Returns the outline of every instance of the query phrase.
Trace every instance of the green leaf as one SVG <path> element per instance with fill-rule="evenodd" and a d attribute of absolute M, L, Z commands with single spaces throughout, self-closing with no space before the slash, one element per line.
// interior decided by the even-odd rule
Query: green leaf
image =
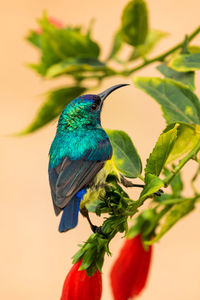
<path fill-rule="evenodd" d="M 178 158 L 182 157 L 185 154 L 193 149 L 197 144 L 200 140 L 200 126 L 198 125 L 192 125 L 180 123 L 177 130 L 177 137 L 172 150 L 167 160 L 166 164 L 170 163 Z M 167 130 L 173 126 L 174 126 L 174 124 L 170 124 L 166 129 Z"/>
<path fill-rule="evenodd" d="M 44 75 L 46 71 L 46 67 L 41 63 L 39 64 L 27 64 L 27 66 L 39 74 L 43 76 L 44 76 Z"/>
<path fill-rule="evenodd" d="M 26 38 L 27 42 L 28 41 L 32 44 L 38 48 L 41 48 L 41 35 L 39 34 L 35 31 L 31 30 Z"/>
<path fill-rule="evenodd" d="M 194 90 L 195 89 L 194 82 L 194 72 L 178 72 L 170 68 L 164 63 L 160 65 L 157 68 L 162 74 L 168 78 L 170 78 L 182 83 L 185 85 L 187 85 L 190 89 Z"/>
<path fill-rule="evenodd" d="M 183 182 L 181 178 L 181 174 L 179 173 L 178 173 L 171 182 L 170 184 L 172 189 L 173 195 L 179 197 L 181 196 L 181 193 L 184 187 Z"/>
<path fill-rule="evenodd" d="M 150 173 L 159 176 L 169 156 L 177 137 L 177 126 L 175 126 L 172 129 L 162 133 L 159 137 L 157 142 L 152 152 L 147 160 L 147 162 L 145 170 L 145 174 Z"/>
<path fill-rule="evenodd" d="M 79 269 L 80 271 L 86 269 L 90 267 L 94 260 L 94 255 L 96 254 L 96 250 L 95 247 L 90 247 L 89 251 L 87 250 L 84 254 L 82 263 Z"/>
<path fill-rule="evenodd" d="M 147 3 L 143 0 L 132 0 L 126 5 L 122 14 L 121 25 L 122 38 L 123 38 L 125 42 L 133 46 L 137 46 L 142 44 L 145 42 L 148 32 L 148 12 L 146 4 Z"/>
<path fill-rule="evenodd" d="M 103 233 L 107 235 L 111 235 L 116 232 L 124 232 L 126 230 L 127 224 L 127 217 L 125 216 L 111 216 L 105 220 L 101 228 Z"/>
<path fill-rule="evenodd" d="M 99 46 L 91 39 L 90 34 L 86 34 L 82 33 L 80 28 L 75 27 L 75 28 L 68 27 L 62 28 L 57 28 L 49 22 L 48 18 L 45 14 L 39 22 L 42 31 L 41 36 L 41 60 L 37 69 L 41 75 L 45 75 L 47 70 L 53 65 L 65 60 L 72 58 L 96 58 L 99 56 L 100 50 Z"/>
<path fill-rule="evenodd" d="M 64 74 L 70 74 L 88 72 L 100 72 L 106 74 L 110 74 L 114 72 L 104 64 L 97 59 L 93 58 L 80 58 L 78 59 L 69 59 L 61 62 L 50 67 L 47 71 L 46 76 L 50 78 L 56 77 L 56 76 Z"/>
<path fill-rule="evenodd" d="M 47 96 L 47 100 L 41 107 L 38 112 L 36 116 L 30 125 L 19 134 L 21 135 L 31 133 L 37 130 L 47 124 L 59 115 L 67 104 L 75 98 L 82 94 L 86 89 L 82 87 L 78 86 L 71 86 L 73 87 L 62 88 L 55 90 L 49 92 Z"/>
<path fill-rule="evenodd" d="M 191 45 L 193 46 L 188 46 L 188 49 L 191 54 L 196 53 L 200 53 L 200 47 L 199 46 Z"/>
<path fill-rule="evenodd" d="M 180 54 L 176 56 L 170 61 L 169 66 L 173 69 L 179 72 L 182 72 L 195 71 L 200 69 L 200 53 L 195 53 L 193 54 L 186 54 L 184 55 Z"/>
<path fill-rule="evenodd" d="M 179 204 L 175 205 L 169 212 L 166 217 L 163 224 L 162 224 L 159 232 L 155 237 L 155 238 L 150 241 L 147 242 L 147 244 L 152 244 L 156 242 L 168 231 L 169 231 L 172 226 L 182 218 L 186 215 L 190 213 L 194 208 L 195 200 L 193 199 L 188 199 L 184 201 L 183 201 Z"/>
<path fill-rule="evenodd" d="M 147 37 L 145 41 L 142 45 L 137 46 L 133 51 L 129 59 L 129 61 L 135 60 L 140 57 L 145 58 L 147 54 L 149 54 L 154 48 L 158 43 L 159 41 L 169 35 L 168 34 L 168 33 L 158 30 L 153 29 L 149 31 Z"/>
<path fill-rule="evenodd" d="M 142 201 L 148 197 L 149 196 L 157 192 L 160 188 L 164 186 L 164 182 L 159 178 L 155 175 L 150 173 L 147 173 L 145 177 L 145 186 L 141 194 L 139 199 Z"/>
<path fill-rule="evenodd" d="M 163 193 L 161 196 L 156 196 L 154 197 L 155 201 L 162 205 L 169 205 L 171 206 L 173 204 L 180 204 L 178 203 L 183 202 L 183 198 L 179 196 L 177 198 L 175 195 Z"/>
<path fill-rule="evenodd" d="M 140 234 L 141 230 L 141 223 L 139 222 L 137 222 L 132 226 L 131 227 L 128 231 L 127 235 L 125 236 L 129 239 L 132 239 L 133 238 L 139 234 Z"/>
<path fill-rule="evenodd" d="M 133 80 L 135 86 L 141 89 L 148 94 L 154 98 L 161 106 L 164 113 L 164 117 L 168 123 L 175 122 L 180 122 L 200 124 L 200 104 L 199 100 L 195 94 L 188 88 L 184 85 L 173 80 L 168 78 L 164 79 L 151 77 L 135 77 Z"/>
<path fill-rule="evenodd" d="M 125 132 L 117 130 L 106 130 L 107 133 L 111 142 L 113 149 L 113 159 L 116 166 L 120 173 L 121 173 L 125 176 L 130 178 L 134 178 L 138 177 L 142 170 L 142 165 L 141 160 L 138 154 L 136 149 L 133 144 L 129 136 Z"/>
<path fill-rule="evenodd" d="M 116 55 L 118 54 L 121 49 L 123 44 L 123 40 L 121 35 L 121 31 L 119 29 L 114 35 L 113 41 L 112 43 L 112 47 L 109 55 L 107 60 L 111 59 L 115 59 Z"/>

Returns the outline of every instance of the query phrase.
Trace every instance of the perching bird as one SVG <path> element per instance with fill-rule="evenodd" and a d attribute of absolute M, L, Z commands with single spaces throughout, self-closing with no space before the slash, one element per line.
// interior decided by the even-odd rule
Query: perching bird
<path fill-rule="evenodd" d="M 103 92 L 97 95 L 90 94 L 81 96 L 70 102 L 65 108 L 59 118 L 56 135 L 51 146 L 49 153 L 49 177 L 51 192 L 56 216 L 62 211 L 62 215 L 58 231 L 63 232 L 73 228 L 77 225 L 80 203 L 84 196 L 92 186 L 101 170 L 104 166 L 106 161 L 111 159 L 112 155 L 112 147 L 107 134 L 101 126 L 100 114 L 102 109 L 103 103 L 107 96 L 115 90 L 128 84 L 119 84 L 109 88 Z"/>

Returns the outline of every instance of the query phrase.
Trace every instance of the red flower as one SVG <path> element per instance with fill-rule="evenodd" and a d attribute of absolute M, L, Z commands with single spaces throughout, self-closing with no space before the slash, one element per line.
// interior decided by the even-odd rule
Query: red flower
<path fill-rule="evenodd" d="M 64 24 L 60 21 L 52 17 L 48 17 L 48 19 L 49 23 L 53 25 L 57 28 L 63 28 L 64 26 Z M 42 33 L 42 29 L 40 28 L 39 27 L 36 31 L 37 34 L 41 34 Z"/>
<path fill-rule="evenodd" d="M 81 264 L 81 260 L 80 262 L 75 263 L 69 272 L 66 278 L 63 286 L 62 295 L 60 300 L 99 300 L 101 299 L 102 289 L 102 279 L 101 274 L 98 269 L 90 278 L 87 274 L 85 270 L 79 271 L 78 270 Z"/>
<path fill-rule="evenodd" d="M 137 235 L 137 236 L 131 239 L 127 239 L 123 247 L 122 248 L 119 256 L 115 262 L 112 268 L 110 276 L 111 276 L 111 285 L 114 297 L 115 300 L 126 300 L 132 297 L 139 295 L 145 286 L 148 274 L 150 264 L 152 249 L 152 245 L 146 250 L 144 249 L 141 238 L 141 235 Z"/>

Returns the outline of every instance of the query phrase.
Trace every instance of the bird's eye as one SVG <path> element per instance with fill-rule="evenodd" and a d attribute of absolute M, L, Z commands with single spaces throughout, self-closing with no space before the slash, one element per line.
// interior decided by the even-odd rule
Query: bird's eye
<path fill-rule="evenodd" d="M 91 106 L 91 108 L 94 112 L 98 107 L 99 106 L 95 103 L 94 102 Z"/>

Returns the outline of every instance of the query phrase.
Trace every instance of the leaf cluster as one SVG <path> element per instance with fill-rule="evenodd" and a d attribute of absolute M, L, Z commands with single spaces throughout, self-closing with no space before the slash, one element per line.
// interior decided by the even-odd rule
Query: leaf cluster
<path fill-rule="evenodd" d="M 128 3 L 123 10 L 120 25 L 114 36 L 107 59 L 103 62 L 100 57 L 101 51 L 100 44 L 95 41 L 92 37 L 92 25 L 86 31 L 80 26 L 62 26 L 57 27 L 45 13 L 42 18 L 38 20 L 39 30 L 30 30 L 26 38 L 28 42 L 36 48 L 39 53 L 39 62 L 27 65 L 45 79 L 51 79 L 64 76 L 73 80 L 72 86 L 66 87 L 60 87 L 47 93 L 45 102 L 39 110 L 35 118 L 29 126 L 19 134 L 25 134 L 33 132 L 37 130 L 51 121 L 60 114 L 60 112 L 68 102 L 90 89 L 87 85 L 89 79 L 91 79 L 99 85 L 106 77 L 122 75 L 126 77 L 130 75 L 125 66 L 130 62 L 145 59 L 151 52 L 156 44 L 168 34 L 154 29 L 150 29 L 147 4 L 142 0 L 133 0 Z M 129 54 L 126 60 L 122 59 L 121 53 L 127 46 Z M 119 67 L 117 69 L 113 67 L 113 62 L 117 63 Z M 60 110 L 56 108 L 59 104 Z M 74 86 L 74 90 L 70 89 Z"/>
<path fill-rule="evenodd" d="M 102 270 L 102 264 L 103 266 L 105 252 L 110 253 L 108 249 L 108 244 L 109 242 L 107 238 L 106 238 L 102 235 L 96 234 L 92 234 L 89 238 L 84 244 L 85 245 L 80 245 L 80 249 L 73 257 L 73 263 L 75 263 L 81 260 L 83 261 L 79 270 L 83 270 L 85 269 L 88 275 L 91 276 L 95 273 L 97 269 L 100 271 Z"/>

